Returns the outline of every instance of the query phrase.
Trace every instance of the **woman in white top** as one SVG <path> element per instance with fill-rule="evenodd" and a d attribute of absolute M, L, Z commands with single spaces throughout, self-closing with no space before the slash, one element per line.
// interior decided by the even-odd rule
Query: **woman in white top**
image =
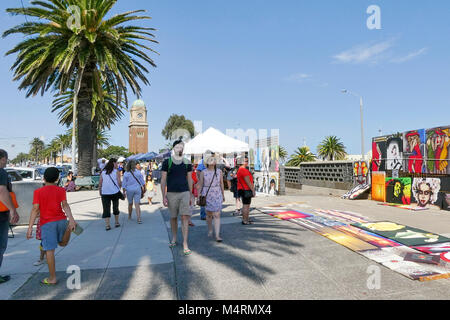
<path fill-rule="evenodd" d="M 122 186 L 125 194 L 128 200 L 128 212 L 129 216 L 128 219 L 131 220 L 132 215 L 133 203 L 133 199 L 135 205 L 138 225 L 142 223 L 141 219 L 140 200 L 142 198 L 141 195 L 145 193 L 145 182 L 143 177 L 140 171 L 136 167 L 136 162 L 132 160 L 127 163 L 126 167 L 126 171 L 123 177 L 123 184 Z"/>
<path fill-rule="evenodd" d="M 119 207 L 119 195 L 121 184 L 121 180 L 119 171 L 117 169 L 117 160 L 113 158 L 107 163 L 101 173 L 99 183 L 99 192 L 102 199 L 103 211 L 102 219 L 105 219 L 106 225 L 106 231 L 111 229 L 110 225 L 111 209 L 111 201 L 113 205 L 113 212 L 115 219 L 115 227 L 120 227 L 119 220 L 119 216 L 120 212 Z"/>

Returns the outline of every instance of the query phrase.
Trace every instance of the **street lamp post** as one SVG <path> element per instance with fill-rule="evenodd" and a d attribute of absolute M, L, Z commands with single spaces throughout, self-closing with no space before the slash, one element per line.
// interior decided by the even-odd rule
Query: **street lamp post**
<path fill-rule="evenodd" d="M 359 95 L 348 90 L 344 89 L 343 91 L 342 89 L 342 93 L 347 93 L 356 97 L 359 97 L 360 101 L 360 112 L 361 130 L 361 153 L 363 161 L 365 160 L 364 141 L 364 137 L 363 118 L 363 101 L 362 96 Z"/>

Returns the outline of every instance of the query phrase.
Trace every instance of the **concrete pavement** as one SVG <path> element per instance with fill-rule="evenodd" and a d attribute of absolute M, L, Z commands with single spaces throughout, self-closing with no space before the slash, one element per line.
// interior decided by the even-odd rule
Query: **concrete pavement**
<path fill-rule="evenodd" d="M 96 191 L 68 193 L 68 199 L 75 217 L 85 230 L 80 236 L 73 236 L 67 247 L 57 249 L 56 256 L 59 284 L 54 287 L 45 287 L 38 282 L 46 276 L 47 266 L 34 267 L 33 263 L 39 256 L 38 240 L 25 240 L 26 227 L 14 228 L 15 238 L 10 240 L 0 274 L 11 274 L 12 279 L 0 287 L 0 299 L 162 299 L 166 300 L 185 299 L 189 300 L 212 299 L 271 299 L 275 300 L 310 299 L 450 299 L 450 279 L 423 282 L 413 281 L 313 232 L 289 222 L 276 219 L 253 210 L 252 214 L 255 224 L 248 226 L 241 225 L 239 217 L 233 217 L 234 203 L 230 192 L 226 192 L 227 199 L 222 215 L 222 244 L 207 237 L 206 222 L 200 220 L 198 207 L 194 213 L 192 220 L 196 227 L 190 227 L 189 245 L 193 253 L 189 256 L 184 256 L 182 250 L 181 229 L 178 233 L 178 246 L 172 249 L 168 247 L 170 230 L 168 209 L 161 207 L 161 200 L 157 197 L 155 205 L 143 205 L 143 225 L 137 225 L 135 215 L 133 221 L 127 221 L 126 202 L 121 201 L 121 227 L 106 232 L 101 217 L 101 202 Z M 381 206 L 369 200 L 351 201 L 338 198 L 342 191 L 310 187 L 305 187 L 300 191 L 291 190 L 285 197 L 258 197 L 254 199 L 252 207 L 262 207 L 274 204 L 286 204 L 300 211 L 311 212 L 315 209 L 333 209 L 354 211 L 374 220 L 389 220 L 450 236 L 450 212 L 432 210 L 417 212 Z M 65 282 L 71 275 L 66 273 L 67 267 L 75 264 L 81 268 L 81 290 L 69 290 Z M 379 266 L 381 271 L 381 289 L 372 290 L 367 288 L 368 268 L 374 265 Z"/>

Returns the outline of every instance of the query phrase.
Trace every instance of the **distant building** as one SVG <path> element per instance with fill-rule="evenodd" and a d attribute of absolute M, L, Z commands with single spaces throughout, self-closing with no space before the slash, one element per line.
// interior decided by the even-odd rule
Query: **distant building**
<path fill-rule="evenodd" d="M 130 111 L 129 136 L 129 152 L 138 154 L 139 153 L 148 153 L 148 131 L 147 110 L 144 101 L 140 100 L 136 100 L 133 105 Z"/>

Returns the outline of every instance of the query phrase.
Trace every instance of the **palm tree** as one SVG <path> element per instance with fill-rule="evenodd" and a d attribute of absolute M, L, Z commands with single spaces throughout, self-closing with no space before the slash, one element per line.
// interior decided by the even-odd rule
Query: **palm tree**
<path fill-rule="evenodd" d="M 317 149 L 318 150 L 318 154 L 322 159 L 331 161 L 336 160 L 343 160 L 347 154 L 344 144 L 340 140 L 340 139 L 335 136 L 327 136 L 319 145 Z"/>
<path fill-rule="evenodd" d="M 30 143 L 31 148 L 29 154 L 34 156 L 35 163 L 36 161 L 37 163 L 40 159 L 40 156 L 42 152 L 43 152 L 45 148 L 45 144 L 44 143 L 41 139 L 36 137 L 37 138 L 33 138 L 33 139 Z"/>
<path fill-rule="evenodd" d="M 149 82 L 144 73 L 149 72 L 144 63 L 157 67 L 151 58 L 147 55 L 146 51 L 156 52 L 141 41 L 156 43 L 153 33 L 148 32 L 156 29 L 123 24 L 130 21 L 151 19 L 147 16 L 135 15 L 145 10 L 135 10 L 116 15 L 108 19 L 105 18 L 117 1 L 113 0 L 43 0 L 41 1 L 31 1 L 32 7 L 10 8 L 5 11 L 15 15 L 22 15 L 39 19 L 21 24 L 4 32 L 3 37 L 13 34 L 23 34 L 25 39 L 6 54 L 9 55 L 17 53 L 17 58 L 12 67 L 15 81 L 21 81 L 19 88 L 27 90 L 27 97 L 41 93 L 42 96 L 49 88 L 61 94 L 66 93 L 74 82 L 74 101 L 78 132 L 78 141 L 79 175 L 90 175 L 93 155 L 95 131 L 92 127 L 93 106 L 94 96 L 103 97 L 102 82 L 109 88 L 115 88 L 116 100 L 127 99 L 127 89 L 130 88 L 139 99 L 142 91 L 138 79 L 148 86 Z M 71 15 L 74 7 L 77 8 L 75 16 Z"/>
<path fill-rule="evenodd" d="M 287 158 L 288 154 L 285 148 L 281 146 L 279 146 L 279 155 L 281 160 L 283 161 Z"/>
<path fill-rule="evenodd" d="M 124 99 L 121 99 L 118 105 L 114 92 L 114 88 L 108 88 L 104 82 L 103 87 L 103 95 L 101 100 L 98 96 L 93 96 L 92 122 L 91 120 L 92 130 L 97 133 L 94 137 L 92 162 L 91 166 L 95 166 L 97 165 L 96 161 L 99 147 L 108 146 L 106 134 L 104 130 L 106 128 L 110 129 L 113 124 L 124 116 L 124 110 L 127 110 Z M 62 94 L 56 94 L 53 103 L 52 112 L 59 110 L 58 116 L 61 124 L 66 125 L 68 128 L 73 122 L 73 109 L 74 91 L 72 89 Z M 104 140 L 101 142 L 98 141 L 99 138 Z"/>
<path fill-rule="evenodd" d="M 63 154 L 65 149 L 71 146 L 71 139 L 70 135 L 66 134 L 59 134 L 52 140 L 52 144 L 54 142 L 56 145 L 56 149 L 59 151 L 61 151 L 61 163 L 63 163 Z"/>
<path fill-rule="evenodd" d="M 299 167 L 301 163 L 306 162 L 311 162 L 316 160 L 316 156 L 312 153 L 311 153 L 309 148 L 306 146 L 302 147 L 299 147 L 290 158 L 286 165 L 289 166 Z"/>

